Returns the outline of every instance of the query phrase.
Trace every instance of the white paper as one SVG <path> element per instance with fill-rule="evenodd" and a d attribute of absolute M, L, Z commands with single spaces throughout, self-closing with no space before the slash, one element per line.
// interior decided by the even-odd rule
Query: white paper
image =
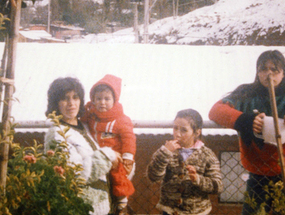
<path fill-rule="evenodd" d="M 273 117 L 269 116 L 267 116 L 263 118 L 264 122 L 262 133 L 263 138 L 265 143 L 267 143 L 272 144 L 277 146 L 277 143 L 275 131 L 274 121 Z M 281 143 L 284 144 L 285 142 L 285 130 L 284 119 L 282 119 L 278 118 L 279 129 L 281 136 Z"/>

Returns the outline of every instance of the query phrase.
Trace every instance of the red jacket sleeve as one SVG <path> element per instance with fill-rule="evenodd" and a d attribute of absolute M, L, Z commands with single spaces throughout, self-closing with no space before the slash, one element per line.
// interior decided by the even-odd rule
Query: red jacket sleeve
<path fill-rule="evenodd" d="M 214 104 L 209 113 L 209 119 L 212 120 L 218 124 L 228 128 L 232 128 L 233 130 L 236 121 L 243 112 L 240 111 L 235 109 L 231 104 L 227 103 L 223 103 L 222 100 L 221 100 Z"/>
<path fill-rule="evenodd" d="M 121 118 L 118 123 L 119 123 L 119 129 L 120 137 L 122 144 L 122 153 L 130 153 L 134 155 L 135 155 L 136 151 L 136 137 L 133 131 L 133 126 L 132 122 L 130 118 L 126 116 L 125 116 Z"/>

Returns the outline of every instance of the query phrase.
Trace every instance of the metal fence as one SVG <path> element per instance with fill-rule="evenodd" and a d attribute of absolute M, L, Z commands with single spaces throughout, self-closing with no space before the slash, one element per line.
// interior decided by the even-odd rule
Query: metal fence
<path fill-rule="evenodd" d="M 205 142 L 206 146 L 212 149 L 220 161 L 224 189 L 222 193 L 218 195 L 210 195 L 212 207 L 211 215 L 234 215 L 241 214 L 242 207 L 244 199 L 244 194 L 248 177 L 248 173 L 241 164 L 237 133 L 235 131 L 227 129 L 222 129 L 221 127 L 210 121 L 205 121 L 204 124 L 202 140 Z M 147 179 L 146 174 L 147 165 L 148 165 L 154 152 L 165 143 L 166 140 L 172 139 L 172 121 L 133 121 L 137 138 L 136 168 L 136 172 L 132 181 L 136 190 L 134 194 L 129 199 L 129 203 L 137 215 L 138 214 L 162 214 L 156 208 L 156 204 L 158 203 L 160 196 L 160 183 L 152 183 Z M 45 129 L 50 126 L 50 123 L 40 121 L 36 122 L 18 122 L 17 133 L 21 133 L 31 135 L 39 131 L 39 129 Z M 42 130 L 42 138 L 44 135 L 46 131 Z"/>

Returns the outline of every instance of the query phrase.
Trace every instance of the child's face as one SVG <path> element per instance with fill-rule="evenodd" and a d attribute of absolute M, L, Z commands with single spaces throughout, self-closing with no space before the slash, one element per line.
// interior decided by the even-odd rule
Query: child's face
<path fill-rule="evenodd" d="M 112 92 L 109 90 L 103 90 L 105 91 L 97 92 L 95 93 L 93 99 L 93 103 L 95 104 L 95 108 L 100 112 L 105 112 L 109 110 L 113 107 L 114 103 L 114 100 Z"/>
<path fill-rule="evenodd" d="M 275 87 L 277 87 L 281 82 L 284 76 L 284 74 L 283 70 L 279 65 L 277 68 L 271 60 L 268 60 L 265 64 L 264 66 L 260 66 L 258 69 L 258 75 L 257 73 L 260 82 L 263 86 L 268 87 L 269 85 L 268 79 L 268 75 L 271 73 L 273 75 L 271 75 L 274 86 Z"/>
<path fill-rule="evenodd" d="M 176 118 L 174 122 L 173 133 L 174 139 L 179 141 L 177 142 L 182 146 L 180 147 L 188 148 L 194 145 L 195 141 L 196 141 L 200 134 L 201 130 L 199 128 L 195 133 L 193 130 L 188 121 L 184 118 Z"/>

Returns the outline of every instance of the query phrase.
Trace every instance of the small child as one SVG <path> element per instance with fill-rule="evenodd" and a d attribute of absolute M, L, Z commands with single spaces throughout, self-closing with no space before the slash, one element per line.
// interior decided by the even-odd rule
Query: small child
<path fill-rule="evenodd" d="M 115 203 L 115 214 L 121 213 L 127 210 L 128 197 L 133 194 L 135 190 L 133 185 L 130 180 L 134 174 L 134 158 L 136 150 L 136 138 L 133 132 L 133 125 L 131 119 L 124 114 L 122 105 L 119 103 L 119 99 L 121 91 L 121 79 L 115 76 L 108 74 L 96 83 L 90 90 L 90 100 L 85 106 L 86 112 L 84 117 L 80 120 L 87 122 L 91 133 L 93 137 L 98 143 L 102 147 L 106 146 L 110 147 L 121 155 L 124 161 L 117 168 L 110 171 L 110 177 L 113 195 Z"/>
<path fill-rule="evenodd" d="M 174 140 L 169 140 L 159 149 L 155 152 L 149 165 L 147 171 L 148 178 L 153 182 L 161 181 L 161 196 L 157 208 L 163 212 L 163 215 L 178 214 L 193 214 L 205 215 L 209 214 L 212 208 L 209 194 L 216 194 L 221 192 L 223 188 L 219 161 L 213 151 L 204 145 L 204 143 L 200 140 L 202 129 L 203 120 L 199 113 L 192 109 L 187 109 L 178 112 L 174 121 L 173 132 Z"/>

